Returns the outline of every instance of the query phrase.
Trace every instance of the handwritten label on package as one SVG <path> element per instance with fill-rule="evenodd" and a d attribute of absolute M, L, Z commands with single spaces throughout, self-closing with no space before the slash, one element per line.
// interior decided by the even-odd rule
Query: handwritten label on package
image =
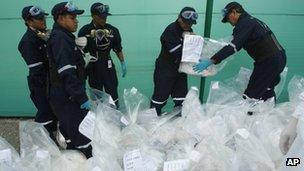
<path fill-rule="evenodd" d="M 126 153 L 125 152 L 123 160 L 124 164 L 124 171 L 143 171 L 144 169 L 144 167 L 142 157 L 139 149 L 136 150 L 134 150 Z"/>

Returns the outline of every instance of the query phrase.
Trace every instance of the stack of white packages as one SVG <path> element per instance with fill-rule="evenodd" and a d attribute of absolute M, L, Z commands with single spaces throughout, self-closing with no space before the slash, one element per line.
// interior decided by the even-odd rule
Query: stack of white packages
<path fill-rule="evenodd" d="M 195 72 L 193 69 L 193 65 L 197 64 L 198 63 L 200 59 L 209 58 L 209 59 L 217 52 L 221 49 L 229 44 L 232 38 L 231 37 L 223 39 L 216 40 L 208 38 L 204 38 L 198 35 L 185 35 L 183 45 L 182 57 L 181 62 L 179 68 L 179 72 L 183 72 L 187 74 L 201 76 L 210 76 L 214 75 L 222 69 L 223 69 L 226 64 L 229 60 L 224 60 L 221 64 L 208 66 L 208 68 L 200 73 Z"/>
<path fill-rule="evenodd" d="M 135 88 L 124 90 L 124 112 L 118 111 L 107 94 L 95 90 L 91 90 L 91 97 L 94 101 L 92 133 L 83 132 L 92 139 L 93 157 L 87 160 L 77 151 L 60 151 L 48 136 L 42 125 L 32 122 L 22 122 L 20 127 L 21 143 L 21 158 L 17 153 L 6 141 L 0 138 L 0 166 L 1 170 L 13 171 L 18 170 L 47 170 L 106 171 L 111 170 L 120 171 L 179 171 L 184 170 L 199 171 L 204 170 L 211 171 L 243 171 L 274 171 L 284 168 L 286 157 L 303 157 L 304 128 L 304 118 L 300 118 L 298 128 L 298 135 L 287 156 L 283 156 L 279 147 L 280 134 L 290 119 L 292 114 L 303 99 L 301 95 L 304 90 L 304 78 L 298 76 L 293 78 L 289 84 L 290 101 L 276 105 L 271 100 L 263 103 L 258 102 L 253 105 L 251 100 L 243 100 L 241 91 L 237 91 L 235 85 L 243 85 L 238 88 L 246 88 L 244 83 L 248 78 L 247 69 L 241 69 L 240 73 L 235 77 L 224 82 L 212 82 L 210 89 L 210 93 L 206 104 L 200 104 L 198 88 L 191 88 L 186 97 L 181 110 L 177 108 L 162 117 L 158 117 L 154 109 L 149 109 L 149 100 Z M 247 111 L 254 111 L 253 115 L 247 115 Z M 182 117 L 176 117 L 181 111 Z"/>

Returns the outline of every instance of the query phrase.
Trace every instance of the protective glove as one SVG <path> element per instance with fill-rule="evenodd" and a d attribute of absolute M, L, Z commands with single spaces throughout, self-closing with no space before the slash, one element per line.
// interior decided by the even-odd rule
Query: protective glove
<path fill-rule="evenodd" d="M 84 48 L 87 44 L 87 38 L 85 37 L 79 37 L 75 39 L 75 42 L 78 47 L 82 50 L 84 49 Z"/>
<path fill-rule="evenodd" d="M 212 64 L 213 64 L 211 60 L 209 59 L 200 59 L 198 64 L 196 64 L 193 66 L 193 70 L 198 73 L 199 73 L 206 69 Z"/>
<path fill-rule="evenodd" d="M 86 68 L 90 62 L 96 62 L 98 59 L 96 57 L 92 56 L 88 53 L 86 53 L 84 54 L 85 68 Z"/>
<path fill-rule="evenodd" d="M 83 109 L 90 110 L 92 106 L 90 101 L 88 99 L 87 101 L 82 104 L 81 104 L 80 108 Z"/>
<path fill-rule="evenodd" d="M 289 122 L 285 129 L 282 132 L 280 137 L 280 141 L 279 144 L 281 152 L 285 155 L 288 151 L 293 143 L 297 135 L 297 127 L 298 119 L 294 117 L 292 117 L 292 118 Z"/>
<path fill-rule="evenodd" d="M 125 77 L 127 72 L 126 62 L 124 61 L 121 62 L 122 78 L 123 77 Z"/>

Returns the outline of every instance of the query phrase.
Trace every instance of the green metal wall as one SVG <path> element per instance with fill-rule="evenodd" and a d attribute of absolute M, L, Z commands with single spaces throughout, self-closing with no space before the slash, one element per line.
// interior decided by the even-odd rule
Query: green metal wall
<path fill-rule="evenodd" d="M 135 87 L 150 98 L 153 90 L 153 82 L 152 78 L 155 60 L 158 55 L 160 48 L 159 36 L 168 24 L 175 20 L 180 9 L 185 6 L 194 6 L 200 14 L 198 23 L 194 28 L 196 33 L 203 35 L 206 1 L 199 0 L 107 0 L 102 2 L 110 5 L 110 10 L 113 15 L 109 17 L 108 22 L 119 28 L 123 39 L 123 45 L 128 67 L 128 73 L 126 78 L 121 78 L 120 71 L 120 65 L 115 55 L 111 56 L 115 59 L 119 76 L 119 94 L 121 95 L 124 88 Z M 21 1 L 17 0 L 1 0 L 0 21 L 1 28 L 0 35 L 1 40 L 0 53 L 0 116 L 33 116 L 35 109 L 29 98 L 29 92 L 27 87 L 26 78 L 28 70 L 17 49 L 18 42 L 26 29 L 20 17 L 21 10 L 25 5 L 38 4 L 49 13 L 53 5 L 60 1 L 38 0 L 25 0 Z M 304 62 L 302 49 L 303 47 L 304 33 L 303 28 L 304 24 L 303 20 L 304 16 L 304 1 L 300 0 L 287 1 L 285 0 L 254 0 L 239 1 L 247 11 L 266 22 L 276 35 L 287 51 L 289 72 L 288 81 L 293 74 L 302 74 Z M 224 70 L 214 77 L 207 78 L 205 89 L 205 94 L 208 94 L 210 80 L 219 80 L 228 78 L 236 74 L 241 66 L 252 68 L 252 61 L 243 50 L 233 57 L 235 58 L 226 66 Z M 219 23 L 221 18 L 219 11 L 230 1 L 224 0 L 214 0 L 214 7 L 212 23 L 211 37 L 216 38 L 226 37 L 231 34 L 233 28 L 226 24 Z M 79 28 L 90 21 L 89 11 L 90 5 L 97 1 L 83 0 L 73 1 L 77 6 L 86 10 L 85 14 L 79 18 Z M 199 77 L 189 77 L 189 86 L 199 86 Z M 284 101 L 288 100 L 285 86 L 285 90 L 279 100 Z M 49 29 L 52 25 L 52 18 L 47 19 Z"/>

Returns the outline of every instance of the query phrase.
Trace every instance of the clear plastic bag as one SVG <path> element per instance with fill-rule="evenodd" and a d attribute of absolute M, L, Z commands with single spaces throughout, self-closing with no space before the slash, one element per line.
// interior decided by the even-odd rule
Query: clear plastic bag
<path fill-rule="evenodd" d="M 295 104 L 296 104 L 302 101 L 303 103 L 304 99 L 304 77 L 298 75 L 294 75 L 296 76 L 293 76 L 288 85 L 289 101 Z"/>
<path fill-rule="evenodd" d="M 149 108 L 149 99 L 138 91 L 137 89 L 133 87 L 133 88 L 124 90 L 124 98 L 125 108 L 129 124 L 133 124 L 136 123 L 138 115 L 140 112 L 144 111 Z"/>
<path fill-rule="evenodd" d="M 21 164 L 20 162 L 21 167 L 24 166 L 31 168 L 35 168 L 37 170 L 41 171 L 45 171 L 49 170 L 50 167 L 51 169 L 51 163 L 52 159 L 55 159 L 60 157 L 61 156 L 61 152 L 59 150 L 57 146 L 54 142 L 49 136 L 49 134 L 42 124 L 34 122 L 28 121 L 22 121 L 19 126 L 20 134 Z"/>
<path fill-rule="evenodd" d="M 286 82 L 288 71 L 288 67 L 285 67 L 283 71 L 280 75 L 281 79 L 279 83 L 275 88 L 276 97 L 278 98 L 281 94 L 284 88 Z"/>
<path fill-rule="evenodd" d="M 62 155 L 59 157 L 52 160 L 51 168 L 50 166 L 47 171 L 51 170 L 52 171 L 86 171 L 87 169 L 87 163 L 86 165 L 87 160 L 85 156 L 80 152 L 75 150 L 64 150 L 63 152 L 62 150 Z"/>
<path fill-rule="evenodd" d="M 16 164 L 20 160 L 19 155 L 17 152 L 4 138 L 0 137 L 0 170 L 7 171 L 17 171 Z"/>
<path fill-rule="evenodd" d="M 49 152 L 50 155 L 55 157 L 60 155 L 61 154 L 57 146 L 53 140 L 49 137 L 49 134 L 42 124 L 30 121 L 23 121 L 21 122 L 20 123 L 19 129 L 20 135 L 20 148 L 21 156 L 22 158 L 28 155 L 30 155 L 37 152 L 37 150 L 41 150 Z"/>
<path fill-rule="evenodd" d="M 304 145 L 303 147 L 304 141 L 304 115 L 302 115 L 298 118 L 297 131 L 297 135 L 294 141 L 286 155 L 283 158 L 280 169 L 278 170 L 283 171 L 303 171 L 304 169 L 304 165 L 302 164 L 302 160 L 304 157 Z M 298 158 L 300 159 L 300 163 L 296 166 L 286 166 L 286 163 L 288 158 Z"/>
<path fill-rule="evenodd" d="M 102 103 L 104 105 L 114 108 L 116 108 L 115 102 L 113 100 L 111 96 L 103 91 L 97 90 L 99 89 L 90 88 L 89 91 L 89 96 L 93 103 L 93 109 L 95 109 L 98 105 L 98 104 Z"/>
<path fill-rule="evenodd" d="M 200 73 L 195 72 L 193 69 L 193 65 L 197 64 L 198 61 L 194 62 L 184 62 L 182 58 L 179 68 L 179 72 L 183 72 L 187 74 L 201 76 L 210 76 L 214 75 L 221 70 L 222 70 L 228 61 L 229 60 L 226 60 L 217 65 L 212 65 L 210 66 L 205 70 Z M 201 54 L 201 59 L 206 58 L 210 58 L 217 52 L 221 49 L 229 44 L 232 39 L 232 37 L 230 37 L 228 38 L 216 40 L 208 38 L 204 38 L 202 51 Z"/>
<path fill-rule="evenodd" d="M 242 95 L 234 91 L 233 89 L 226 85 L 218 81 L 214 81 L 216 82 L 211 82 L 209 93 L 206 104 L 213 104 L 224 105 L 237 106 L 243 103 L 244 99 L 243 99 Z"/>
<path fill-rule="evenodd" d="M 248 84 L 250 77 L 252 73 L 252 70 L 242 67 L 241 67 L 237 75 L 236 75 L 231 78 L 229 78 L 223 81 L 223 83 L 234 90 L 234 91 L 240 93 L 238 94 L 243 94 Z"/>
<path fill-rule="evenodd" d="M 225 145 L 234 151 L 237 157 L 238 170 L 244 170 L 253 171 L 260 170 L 267 171 L 271 171 L 275 170 L 275 168 L 274 164 L 271 159 L 266 152 L 265 148 L 263 146 L 258 139 L 247 130 L 242 128 L 243 129 L 238 129 L 234 135 L 225 143 Z"/>
<path fill-rule="evenodd" d="M 205 138 L 202 141 L 196 145 L 195 150 L 197 153 L 201 155 L 201 157 L 193 160 L 193 157 L 197 156 L 198 155 L 192 156 L 194 155 L 190 156 L 190 160 L 192 157 L 192 161 L 196 161 L 191 163 L 190 162 L 189 169 L 187 170 L 194 171 L 199 171 L 203 170 L 210 171 L 232 171 L 236 170 L 237 166 L 238 166 L 236 161 L 235 163 L 236 158 L 235 153 L 229 148 L 223 145 L 223 142 L 218 141 L 218 139 L 214 136 L 209 136 Z"/>

